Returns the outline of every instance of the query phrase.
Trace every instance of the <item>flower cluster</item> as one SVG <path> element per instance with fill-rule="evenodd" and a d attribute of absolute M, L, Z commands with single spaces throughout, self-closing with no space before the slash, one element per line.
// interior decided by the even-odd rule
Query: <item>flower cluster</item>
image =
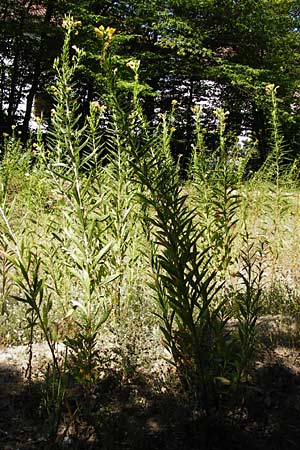
<path fill-rule="evenodd" d="M 279 87 L 274 85 L 276 84 L 272 84 L 270 83 L 265 86 L 265 90 L 267 95 L 270 95 L 274 93 L 276 96 L 276 93 L 278 88 Z"/>
<path fill-rule="evenodd" d="M 79 20 L 75 21 L 73 17 L 67 17 L 63 20 L 62 25 L 62 27 L 66 29 L 73 29 L 77 27 L 82 25 L 82 22 Z"/>
<path fill-rule="evenodd" d="M 104 41 L 103 50 L 103 58 L 109 46 L 116 31 L 116 29 L 109 27 L 106 28 L 102 25 L 98 27 L 100 28 L 95 27 L 94 30 L 98 38 Z"/>
<path fill-rule="evenodd" d="M 112 40 L 112 38 L 116 31 L 117 30 L 111 27 L 107 27 L 105 30 L 105 28 L 102 24 L 99 28 L 95 27 L 94 30 L 96 34 L 99 39 L 103 39 L 107 42 L 108 40 L 108 42 Z"/>
<path fill-rule="evenodd" d="M 137 73 L 140 66 L 140 61 L 138 60 L 129 60 L 131 61 L 127 62 L 126 66 L 132 70 L 133 72 Z"/>

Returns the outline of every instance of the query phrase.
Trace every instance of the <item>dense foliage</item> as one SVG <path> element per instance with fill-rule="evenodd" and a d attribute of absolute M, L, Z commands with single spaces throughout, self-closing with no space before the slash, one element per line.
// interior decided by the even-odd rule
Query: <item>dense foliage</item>
<path fill-rule="evenodd" d="M 294 237 L 299 234 L 299 191 L 295 189 L 299 176 L 298 161 L 288 163 L 279 124 L 277 90 L 274 84 L 267 84 L 265 94 L 266 103 L 270 105 L 270 151 L 260 170 L 245 177 L 251 152 L 241 152 L 226 132 L 231 115 L 220 108 L 216 111 L 217 143 L 213 152 L 207 145 L 199 106 L 191 110 L 194 125 L 191 141 L 192 152 L 185 181 L 180 175 L 180 165 L 174 161 L 171 149 L 180 102 L 173 99 L 170 110 L 149 122 L 144 112 L 145 90 L 142 65 L 138 59 L 117 60 L 115 51 L 121 38 L 115 28 L 101 25 L 93 30 L 98 48 L 99 75 L 94 80 L 102 85 L 101 101 L 89 101 L 87 114 L 82 114 L 81 100 L 77 93 L 78 75 L 89 55 L 74 43 L 83 22 L 67 16 L 62 23 L 65 35 L 60 56 L 55 59 L 53 67 L 51 126 L 45 137 L 39 127 L 35 141 L 22 142 L 13 128 L 11 136 L 5 133 L 0 172 L 0 235 L 1 305 L 0 339 L 5 343 L 28 342 L 27 379 L 32 383 L 33 343 L 41 338 L 47 343 L 51 360 L 44 372 L 41 412 L 45 415 L 48 443 L 64 438 L 72 432 L 73 423 L 79 421 L 97 444 L 101 442 L 102 398 L 99 392 L 103 378 L 118 370 L 123 381 L 148 369 L 161 379 L 164 390 L 170 387 L 164 368 L 152 369 L 156 362 L 167 356 L 174 369 L 172 376 L 180 386 L 182 398 L 195 422 L 218 417 L 224 421 L 247 421 L 251 411 L 245 400 L 252 381 L 256 360 L 264 344 L 261 323 L 261 315 L 281 312 L 295 317 L 297 331 L 299 311 L 298 272 L 300 249 Z M 101 342 L 105 337 L 104 353 Z"/>
<path fill-rule="evenodd" d="M 270 150 L 269 105 L 265 98 L 265 85 L 271 83 L 278 87 L 277 92 L 282 131 L 289 148 L 290 156 L 296 157 L 299 147 L 299 97 L 298 93 L 299 77 L 299 4 L 298 0 L 280 1 L 266 0 L 258 2 L 250 0 L 195 1 L 177 0 L 147 2 L 142 0 L 120 1 L 115 2 L 87 0 L 76 1 L 50 0 L 46 1 L 4 0 L 0 6 L 0 19 L 2 23 L 0 38 L 1 68 L 1 129 L 7 131 L 16 122 L 20 124 L 24 138 L 27 134 L 32 111 L 49 119 L 51 104 L 47 87 L 53 80 L 52 64 L 62 45 L 62 20 L 65 13 L 69 12 L 82 23 L 81 32 L 74 40 L 78 46 L 85 49 L 86 54 L 76 75 L 76 85 L 83 113 L 87 114 L 89 101 L 98 99 L 103 91 L 104 79 L 99 70 L 96 37 L 93 30 L 97 25 L 111 26 L 117 30 L 112 59 L 116 68 L 123 73 L 123 79 L 128 77 L 125 67 L 128 60 L 134 57 L 141 61 L 140 81 L 144 86 L 144 108 L 150 122 L 155 120 L 155 112 L 168 110 L 173 99 L 179 103 L 176 112 L 176 129 L 171 140 L 174 153 L 188 156 L 191 150 L 194 121 L 191 109 L 194 104 L 200 102 L 204 108 L 203 120 L 208 131 L 204 139 L 213 147 L 217 145 L 212 115 L 217 105 L 229 111 L 227 133 L 251 135 L 257 142 L 259 164 L 264 161 Z M 22 114 L 18 107 L 22 101 L 26 109 Z"/>

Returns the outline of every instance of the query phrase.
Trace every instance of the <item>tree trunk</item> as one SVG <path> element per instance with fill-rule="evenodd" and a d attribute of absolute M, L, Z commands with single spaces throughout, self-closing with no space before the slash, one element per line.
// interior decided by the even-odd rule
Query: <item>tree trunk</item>
<path fill-rule="evenodd" d="M 45 44 L 47 37 L 47 27 L 49 24 L 53 15 L 54 5 L 52 0 L 48 2 L 46 13 L 43 22 L 41 37 L 40 44 L 36 57 L 35 67 L 34 68 L 32 82 L 31 87 L 27 96 L 26 105 L 25 115 L 23 120 L 22 131 L 22 139 L 26 140 L 28 134 L 29 124 L 31 116 L 33 106 L 34 98 L 37 92 L 39 85 L 40 81 L 40 77 L 42 70 L 42 66 L 41 62 L 43 55 L 45 51 Z"/>
<path fill-rule="evenodd" d="M 268 146 L 269 135 L 268 134 L 268 128 L 267 119 L 264 111 L 258 108 L 254 107 L 253 110 L 253 131 L 254 135 L 258 142 L 257 147 L 259 154 L 259 158 L 258 165 L 261 166 L 265 160 L 268 154 L 269 149 Z"/>
<path fill-rule="evenodd" d="M 14 123 L 15 119 L 15 115 L 18 105 L 18 100 L 21 96 L 22 92 L 22 85 L 18 90 L 20 71 L 20 65 L 21 47 L 22 43 L 25 19 L 32 5 L 32 1 L 26 2 L 28 1 L 23 0 L 19 6 L 21 7 L 20 18 L 18 22 L 18 33 L 16 37 L 15 43 L 15 47 L 13 67 L 11 80 L 10 85 L 10 91 L 8 101 L 8 109 L 7 113 L 8 119 L 8 125 L 9 127 Z"/>

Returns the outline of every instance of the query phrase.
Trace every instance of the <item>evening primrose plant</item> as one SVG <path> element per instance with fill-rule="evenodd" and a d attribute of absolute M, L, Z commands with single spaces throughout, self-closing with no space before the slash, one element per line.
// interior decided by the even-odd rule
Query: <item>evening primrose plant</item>
<path fill-rule="evenodd" d="M 170 153 L 170 144 L 173 126 L 171 117 L 163 116 L 161 122 L 151 134 L 140 109 L 138 86 L 133 92 L 132 104 L 135 109 L 125 117 L 121 112 L 120 104 L 114 92 L 110 92 L 110 99 L 115 100 L 108 105 L 115 113 L 115 126 L 121 136 L 126 136 L 127 149 L 135 178 L 141 188 L 139 196 L 144 207 L 144 214 L 143 218 L 151 250 L 151 260 L 153 281 L 151 285 L 157 305 L 156 314 L 159 318 L 165 346 L 169 352 L 185 391 L 193 401 L 197 408 L 202 408 L 208 413 L 216 407 L 218 395 L 218 384 L 216 380 L 224 379 L 224 354 L 226 317 L 222 313 L 223 300 L 218 297 L 223 282 L 218 281 L 217 272 L 211 266 L 210 246 L 199 248 L 199 243 L 204 231 L 198 228 L 196 211 L 190 209 L 179 174 L 179 170 Z M 132 64 L 134 83 L 138 84 L 138 65 Z"/>
<path fill-rule="evenodd" d="M 106 286 L 119 275 L 109 272 L 107 258 L 113 241 L 107 241 L 105 234 L 105 218 L 102 212 L 102 203 L 106 201 L 105 192 L 101 192 L 97 183 L 97 166 L 95 156 L 97 141 L 93 133 L 91 142 L 85 136 L 86 126 L 79 127 L 78 105 L 74 96 L 75 87 L 73 83 L 74 74 L 80 63 L 83 53 L 80 49 L 75 49 L 76 52 L 70 65 L 69 53 L 71 34 L 75 25 L 73 20 L 65 21 L 66 35 L 61 57 L 55 61 L 54 67 L 57 74 L 56 83 L 53 90 L 56 105 L 53 117 L 50 143 L 49 174 L 52 178 L 52 185 L 60 201 L 59 209 L 62 215 L 52 224 L 53 239 L 61 245 L 61 257 L 68 270 L 71 282 L 77 286 L 77 296 L 70 296 L 69 303 L 74 312 L 76 333 L 74 337 L 68 336 L 66 342 L 71 351 L 72 370 L 77 379 L 89 388 L 95 377 L 95 368 L 98 362 L 96 343 L 99 330 L 108 317 L 112 306 L 106 297 Z M 95 111 L 92 110 L 89 126 L 95 127 Z M 88 174 L 85 169 L 91 166 Z"/>
<path fill-rule="evenodd" d="M 192 189 L 191 200 L 197 211 L 199 220 L 199 227 L 202 231 L 202 235 L 198 245 L 206 247 L 211 257 L 211 263 L 217 270 L 221 279 L 225 280 L 234 262 L 236 254 L 236 243 L 241 215 L 242 201 L 241 182 L 245 165 L 243 156 L 239 155 L 238 149 L 227 145 L 225 130 L 227 113 L 220 109 L 215 112 L 218 123 L 219 145 L 216 151 L 212 153 L 206 147 L 204 141 L 204 131 L 201 126 L 201 110 L 197 106 L 194 110 L 195 124 L 195 136 L 189 170 Z"/>
<path fill-rule="evenodd" d="M 76 48 L 71 61 L 70 56 L 71 35 L 76 24 L 70 17 L 63 22 L 66 34 L 61 56 L 55 60 L 54 67 L 56 74 L 55 82 L 52 88 L 55 104 L 52 114 L 52 123 L 47 144 L 47 158 L 44 151 L 39 155 L 40 159 L 39 169 L 47 179 L 49 192 L 53 200 L 51 207 L 51 215 L 47 225 L 47 240 L 41 245 L 33 238 L 34 222 L 27 221 L 31 226 L 20 240 L 14 232 L 5 207 L 5 195 L 1 210 L 3 243 L 10 245 L 6 253 L 15 273 L 14 287 L 16 291 L 13 298 L 27 305 L 28 326 L 31 330 L 30 343 L 32 343 L 34 328 L 39 327 L 52 355 L 52 368 L 46 373 L 50 391 L 45 394 L 46 408 L 49 414 L 49 421 L 54 436 L 58 428 L 65 389 L 65 373 L 67 369 L 86 392 L 90 392 L 97 378 L 97 369 L 99 362 L 97 340 L 100 329 L 109 316 L 112 306 L 108 293 L 107 286 L 119 275 L 108 268 L 108 255 L 113 242 L 107 239 L 106 231 L 107 225 L 102 205 L 107 200 L 97 181 L 97 161 L 95 157 L 97 142 L 96 137 L 86 138 L 86 125 L 79 126 L 78 104 L 74 95 L 75 88 L 73 78 L 83 56 L 83 52 Z M 65 319 L 72 320 L 72 329 L 65 338 L 67 351 L 62 366 L 55 350 L 55 344 L 58 338 L 57 328 L 53 326 L 52 317 L 53 303 L 62 302 L 57 294 L 64 291 L 65 298 Z M 55 272 L 47 268 L 55 254 L 56 264 L 65 268 L 63 275 L 61 269 Z M 95 114 L 90 118 L 89 127 L 95 127 Z M 67 282 L 67 290 L 60 285 Z M 31 351 L 29 364 L 31 368 Z M 7 167 L 3 163 L 2 170 Z M 93 168 L 88 172 L 87 167 Z"/>
<path fill-rule="evenodd" d="M 227 394 L 234 395 L 238 404 L 241 384 L 250 379 L 259 347 L 258 319 L 264 311 L 265 280 L 270 272 L 268 247 L 274 245 L 273 260 L 277 264 L 283 244 L 275 248 L 274 237 L 283 236 L 286 216 L 283 206 L 282 147 L 276 113 L 272 115 L 274 154 L 255 186 L 244 177 L 249 155 L 229 143 L 226 137 L 227 112 L 216 111 L 219 138 L 217 151 L 213 152 L 205 146 L 205 132 L 202 128 L 200 107 L 194 108 L 195 129 L 193 149 L 187 180 L 182 179 L 179 167 L 172 154 L 176 100 L 172 102 L 171 111 L 158 115 L 155 127 L 146 120 L 140 99 L 145 89 L 139 79 L 139 62 L 133 58 L 125 61 L 120 71 L 111 51 L 116 35 L 115 28 L 100 26 L 95 29 L 100 44 L 99 59 L 102 71 L 101 86 L 105 85 L 97 101 L 91 102 L 87 117 L 80 117 L 75 80 L 85 53 L 71 43 L 72 37 L 80 23 L 69 17 L 62 22 L 66 34 L 61 56 L 54 61 L 55 78 L 51 88 L 55 103 L 46 140 L 39 132 L 31 160 L 18 140 L 6 140 L 6 149 L 0 164 L 0 196 L 1 236 L 0 269 L 2 273 L 1 312 L 8 315 L 13 296 L 25 309 L 25 321 L 29 331 L 31 345 L 38 331 L 48 344 L 52 357 L 45 379 L 44 402 L 54 434 L 58 428 L 66 401 L 70 424 L 76 415 L 83 414 L 87 423 L 97 423 L 100 406 L 97 394 L 101 379 L 110 367 L 121 369 L 123 379 L 130 378 L 146 359 L 146 351 L 166 353 L 195 412 L 211 414 L 222 407 Z M 259 210 L 256 201 L 258 192 L 263 198 L 276 199 L 277 214 L 264 207 Z M 108 333 L 110 349 L 107 353 L 105 371 L 101 343 L 102 333 Z M 56 353 L 58 340 L 64 341 L 66 352 L 62 357 Z M 294 213 L 299 217 L 299 197 L 294 198 Z M 81 395 L 70 400 L 75 385 Z M 157 335 L 158 325 L 161 331 L 163 350 Z M 33 194 L 36 179 L 40 194 Z M 298 255 L 293 256 L 292 263 L 296 268 Z M 263 228 L 264 220 L 273 226 Z M 277 106 L 273 90 L 273 109 Z M 294 233 L 300 226 L 294 223 Z"/>
<path fill-rule="evenodd" d="M 260 201 L 258 205 L 262 219 L 259 225 L 261 233 L 268 242 L 271 257 L 270 278 L 270 283 L 271 289 L 277 284 L 277 274 L 280 264 L 280 257 L 284 252 L 285 243 L 284 241 L 288 233 L 286 223 L 291 212 L 291 196 L 287 188 L 295 182 L 291 177 L 288 150 L 284 142 L 283 136 L 281 132 L 278 105 L 276 95 L 277 87 L 271 83 L 266 86 L 266 94 L 271 102 L 270 120 L 269 118 L 271 133 L 271 150 L 266 160 L 260 170 L 254 176 L 253 182 L 258 188 L 260 192 Z"/>

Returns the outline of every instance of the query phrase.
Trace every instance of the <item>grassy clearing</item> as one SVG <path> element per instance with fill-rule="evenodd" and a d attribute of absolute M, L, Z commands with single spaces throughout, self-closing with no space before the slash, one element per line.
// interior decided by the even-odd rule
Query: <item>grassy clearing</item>
<path fill-rule="evenodd" d="M 82 53 L 77 48 L 71 64 L 69 54 L 72 23 L 67 21 L 67 33 L 61 57 L 55 62 L 56 82 L 53 91 L 56 104 L 46 144 L 39 132 L 37 142 L 24 148 L 16 136 L 5 137 L 0 172 L 1 243 L 0 268 L 2 277 L 0 307 L 0 340 L 4 345 L 25 343 L 29 346 L 27 375 L 30 383 L 32 375 L 32 343 L 42 340 L 47 342 L 52 361 L 44 375 L 43 403 L 47 416 L 49 434 L 55 439 L 61 431 L 62 423 L 67 415 L 70 425 L 76 416 L 99 432 L 101 402 L 95 405 L 95 392 L 104 372 L 118 370 L 124 381 L 141 371 L 150 371 L 162 355 L 168 355 L 190 409 L 200 416 L 240 414 L 244 399 L 244 386 L 250 382 L 256 360 L 266 336 L 260 329 L 263 315 L 274 314 L 283 319 L 293 317 L 294 330 L 287 329 L 287 337 L 296 344 L 298 336 L 299 297 L 298 286 L 300 194 L 297 187 L 296 167 L 283 166 L 284 152 L 278 124 L 275 88 L 269 88 L 273 103 L 271 122 L 273 133 L 273 151 L 262 170 L 245 181 L 245 173 L 249 157 L 238 148 L 228 147 L 226 141 L 226 114 L 218 110 L 219 148 L 212 154 L 204 145 L 199 110 L 195 109 L 195 138 L 188 179 L 183 181 L 171 156 L 170 145 L 173 129 L 172 111 L 159 118 L 156 129 L 151 129 L 144 118 L 139 100 L 138 61 L 131 61 L 127 66 L 132 72 L 130 100 L 125 101 L 109 56 L 109 45 L 114 30 L 110 28 L 102 32 L 102 61 L 107 78 L 105 107 L 93 102 L 84 124 L 80 124 L 72 77 L 81 62 Z M 81 396 L 70 399 L 75 385 L 81 389 Z M 65 342 L 64 356 L 56 351 L 58 342 Z M 161 373 L 167 389 L 170 381 Z"/>

